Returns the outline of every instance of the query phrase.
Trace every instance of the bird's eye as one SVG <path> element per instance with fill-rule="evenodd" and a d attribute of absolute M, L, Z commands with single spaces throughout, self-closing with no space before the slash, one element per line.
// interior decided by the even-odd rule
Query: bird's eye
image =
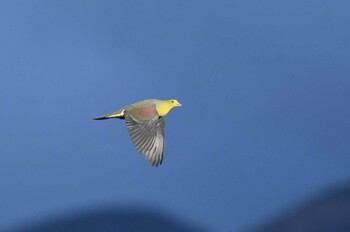
<path fill-rule="evenodd" d="M 171 102 L 174 103 L 173 99 Z"/>

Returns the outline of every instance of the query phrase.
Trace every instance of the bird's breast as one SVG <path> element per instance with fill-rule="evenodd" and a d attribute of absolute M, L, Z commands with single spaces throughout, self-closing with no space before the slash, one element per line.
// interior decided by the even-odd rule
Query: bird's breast
<path fill-rule="evenodd" d="M 156 110 L 151 108 L 141 108 L 137 110 L 133 116 L 135 116 L 139 119 L 144 120 L 149 120 L 154 118 L 159 115 L 158 114 Z"/>

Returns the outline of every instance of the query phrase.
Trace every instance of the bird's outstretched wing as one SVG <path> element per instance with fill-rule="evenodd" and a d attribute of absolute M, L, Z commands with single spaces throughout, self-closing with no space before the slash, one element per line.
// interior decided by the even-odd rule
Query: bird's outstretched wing
<path fill-rule="evenodd" d="M 164 151 L 164 122 L 163 118 L 155 117 L 153 119 L 144 121 L 135 119 L 133 116 L 126 112 L 125 113 L 125 119 L 129 134 L 133 143 L 139 152 L 143 153 L 152 164 L 153 166 L 157 166 L 162 163 Z"/>

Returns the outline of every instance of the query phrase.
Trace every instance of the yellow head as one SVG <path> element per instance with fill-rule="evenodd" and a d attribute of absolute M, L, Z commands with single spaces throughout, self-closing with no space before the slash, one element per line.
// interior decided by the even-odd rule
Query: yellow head
<path fill-rule="evenodd" d="M 175 107 L 180 107 L 182 106 L 177 100 L 173 99 L 169 100 L 163 100 L 156 103 L 156 109 L 160 117 L 161 116 L 165 116 L 169 111 Z"/>

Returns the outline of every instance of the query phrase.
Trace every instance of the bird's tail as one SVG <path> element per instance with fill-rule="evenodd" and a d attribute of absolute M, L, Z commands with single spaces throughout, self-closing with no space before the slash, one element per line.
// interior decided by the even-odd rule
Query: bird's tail
<path fill-rule="evenodd" d="M 95 118 L 93 119 L 96 120 L 103 120 L 113 118 L 118 118 L 123 119 L 124 117 L 124 109 L 120 110 L 119 110 L 113 113 L 105 115 Z"/>

